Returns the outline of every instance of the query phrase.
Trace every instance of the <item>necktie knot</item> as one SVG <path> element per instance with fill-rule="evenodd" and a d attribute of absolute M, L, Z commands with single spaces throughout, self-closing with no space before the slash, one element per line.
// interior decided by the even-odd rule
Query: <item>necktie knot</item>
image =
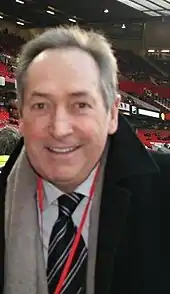
<path fill-rule="evenodd" d="M 70 193 L 68 194 L 64 194 L 60 196 L 58 200 L 59 210 L 59 217 L 61 217 L 61 215 L 66 215 L 64 216 L 70 217 L 73 213 L 81 201 L 84 197 L 85 196 L 79 193 Z"/>

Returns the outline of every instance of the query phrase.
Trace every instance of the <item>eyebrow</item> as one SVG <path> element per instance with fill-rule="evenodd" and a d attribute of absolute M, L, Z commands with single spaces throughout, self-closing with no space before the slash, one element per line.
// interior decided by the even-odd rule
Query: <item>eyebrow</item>
<path fill-rule="evenodd" d="M 33 91 L 31 95 L 33 97 L 38 97 L 36 96 L 44 98 L 49 98 L 50 94 L 41 92 Z"/>
<path fill-rule="evenodd" d="M 69 93 L 68 96 L 72 99 L 79 99 L 83 98 L 87 99 L 87 101 L 91 102 L 90 101 L 94 104 L 96 104 L 96 101 L 92 94 L 87 91 L 77 91 L 75 92 Z"/>
<path fill-rule="evenodd" d="M 77 91 L 70 93 L 67 95 L 71 97 L 71 98 L 75 98 L 84 97 L 91 96 L 88 92 L 84 91 Z"/>
<path fill-rule="evenodd" d="M 89 94 L 91 93 L 89 93 L 85 91 L 74 91 L 76 92 L 72 92 L 67 95 L 71 98 L 87 97 L 92 95 Z M 33 91 L 31 95 L 33 97 L 38 97 L 36 96 L 42 97 L 49 98 L 51 95 L 47 93 L 43 92 Z"/>

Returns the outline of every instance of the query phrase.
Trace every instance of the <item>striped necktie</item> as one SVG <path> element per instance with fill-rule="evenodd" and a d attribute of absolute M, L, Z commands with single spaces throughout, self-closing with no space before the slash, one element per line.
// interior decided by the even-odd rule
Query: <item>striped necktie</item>
<path fill-rule="evenodd" d="M 65 194 L 59 197 L 58 201 L 59 211 L 59 216 L 52 229 L 52 230 L 49 242 L 48 251 L 47 277 L 49 294 L 53 294 L 59 281 L 60 277 L 71 248 L 75 236 L 77 231 L 77 227 L 74 224 L 71 217 L 74 211 L 84 197 L 83 195 L 76 193 L 69 194 Z M 80 241 L 78 246 L 71 266 L 67 276 L 65 280 L 60 294 L 81 294 L 85 293 L 86 264 L 87 262 L 87 249 L 83 239 L 81 235 Z"/>

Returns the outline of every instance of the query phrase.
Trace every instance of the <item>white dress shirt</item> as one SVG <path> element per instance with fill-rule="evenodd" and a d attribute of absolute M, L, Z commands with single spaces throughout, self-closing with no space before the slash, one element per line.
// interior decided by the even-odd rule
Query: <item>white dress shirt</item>
<path fill-rule="evenodd" d="M 58 197 L 62 195 L 63 194 L 65 194 L 57 188 L 52 184 L 44 180 L 43 182 L 44 192 L 44 211 L 42 215 L 42 217 L 38 205 L 38 214 L 39 218 L 40 234 L 42 239 L 45 262 L 46 267 L 47 265 L 48 251 L 48 246 L 51 233 L 53 226 L 56 221 L 58 217 Z M 83 213 L 88 200 L 88 198 L 90 195 L 90 189 L 94 179 L 96 171 L 96 167 L 91 173 L 87 179 L 73 192 L 75 192 L 83 194 L 85 196 L 77 207 L 72 215 L 72 219 L 74 224 L 78 227 L 79 227 L 82 216 Z M 82 235 L 84 239 L 86 246 L 88 246 L 88 236 L 89 220 L 89 216 L 91 207 L 91 203 L 90 205 L 86 220 L 82 231 Z"/>

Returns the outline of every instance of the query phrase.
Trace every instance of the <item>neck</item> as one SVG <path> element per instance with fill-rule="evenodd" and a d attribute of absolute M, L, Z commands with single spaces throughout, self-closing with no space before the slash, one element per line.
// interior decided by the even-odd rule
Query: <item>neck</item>
<path fill-rule="evenodd" d="M 79 181 L 73 181 L 61 183 L 57 182 L 50 182 L 61 191 L 65 193 L 70 193 L 74 191 L 85 181 L 90 177 L 92 176 L 92 181 L 95 182 L 96 180 L 97 175 L 99 170 L 99 165 L 98 165 L 94 167 L 93 170 L 88 173 L 87 176 L 86 176 L 79 178 L 77 176 L 78 180 Z"/>
<path fill-rule="evenodd" d="M 61 191 L 65 193 L 70 193 L 76 190 L 76 189 L 81 183 L 80 184 L 76 183 L 78 184 L 74 183 L 70 184 L 60 184 L 55 182 L 51 182 L 53 185 Z"/>
<path fill-rule="evenodd" d="M 53 185 L 61 191 L 65 193 L 70 193 L 76 190 L 89 176 L 89 173 L 86 177 L 82 177 L 80 180 L 80 178 L 76 181 L 60 182 L 56 181 L 58 182 L 51 182 Z"/>

